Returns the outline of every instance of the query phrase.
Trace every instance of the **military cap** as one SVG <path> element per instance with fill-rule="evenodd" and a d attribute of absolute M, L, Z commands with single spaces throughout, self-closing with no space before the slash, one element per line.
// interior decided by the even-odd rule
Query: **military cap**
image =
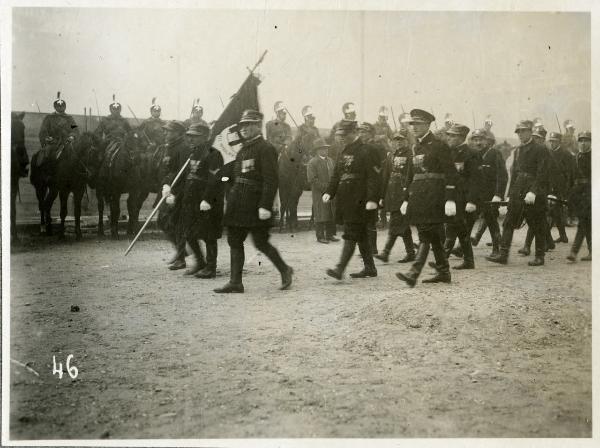
<path fill-rule="evenodd" d="M 337 125 L 335 133 L 337 135 L 346 135 L 350 133 L 355 132 L 357 128 L 357 123 L 356 121 L 348 120 L 343 120 Z"/>
<path fill-rule="evenodd" d="M 548 135 L 548 140 L 556 140 L 561 141 L 562 139 L 562 134 L 558 132 L 550 132 L 549 137 Z"/>
<path fill-rule="evenodd" d="M 410 123 L 430 123 L 435 121 L 435 116 L 430 113 L 424 110 L 418 109 L 412 109 L 410 112 Z"/>
<path fill-rule="evenodd" d="M 380 116 L 387 117 L 388 115 L 388 110 L 386 106 L 382 106 L 379 108 L 378 115 Z"/>
<path fill-rule="evenodd" d="M 121 104 L 117 102 L 116 103 L 115 94 L 112 95 L 113 101 L 114 102 L 109 105 L 109 108 L 111 111 L 116 110 L 121 110 Z"/>
<path fill-rule="evenodd" d="M 60 98 L 60 96 L 61 92 L 59 90 L 57 93 L 57 98 L 53 103 L 54 107 L 66 107 L 66 102 Z"/>
<path fill-rule="evenodd" d="M 354 112 L 356 112 L 356 108 L 354 103 L 350 102 L 345 102 L 342 107 L 342 111 L 344 114 Z"/>
<path fill-rule="evenodd" d="M 361 122 L 359 126 L 358 125 L 358 130 L 370 133 L 375 133 L 375 128 L 371 123 L 365 122 Z"/>
<path fill-rule="evenodd" d="M 474 130 L 471 135 L 471 138 L 477 138 L 490 139 L 490 137 L 488 133 L 485 129 L 480 128 Z"/>
<path fill-rule="evenodd" d="M 153 97 L 152 100 L 152 105 L 150 109 L 151 111 L 154 110 L 161 111 L 161 106 L 157 104 L 156 103 L 156 97 Z"/>
<path fill-rule="evenodd" d="M 166 130 L 183 134 L 186 130 L 184 123 L 178 120 L 171 120 L 161 127 Z"/>
<path fill-rule="evenodd" d="M 195 123 L 191 125 L 189 129 L 186 133 L 186 135 L 197 135 L 195 136 L 204 135 L 208 135 L 210 132 L 210 128 L 207 126 L 201 123 Z"/>
<path fill-rule="evenodd" d="M 303 117 L 312 116 L 314 117 L 314 115 L 312 107 L 309 105 L 307 105 L 303 107 L 301 111 Z"/>
<path fill-rule="evenodd" d="M 274 112 L 278 112 L 284 110 L 284 112 L 286 108 L 283 102 L 281 101 L 276 101 L 274 105 Z"/>
<path fill-rule="evenodd" d="M 239 123 L 260 123 L 263 119 L 264 115 L 260 112 L 255 110 L 248 109 L 243 112 L 243 113 Z"/>
<path fill-rule="evenodd" d="M 323 148 L 327 148 L 331 146 L 322 138 L 316 138 L 313 142 L 313 148 L 316 149 Z"/>
<path fill-rule="evenodd" d="M 590 131 L 583 131 L 585 132 L 580 132 L 578 135 L 578 141 L 584 140 L 588 140 L 591 141 L 592 137 L 592 135 Z"/>
<path fill-rule="evenodd" d="M 465 136 L 470 132 L 470 128 L 464 125 L 458 123 L 454 123 L 446 132 L 448 134 L 458 135 Z"/>
<path fill-rule="evenodd" d="M 518 122 L 515 127 L 515 133 L 522 129 L 532 130 L 533 124 L 534 123 L 530 120 L 522 120 Z"/>
<path fill-rule="evenodd" d="M 536 125 L 533 129 L 533 133 L 532 135 L 542 138 L 545 138 L 547 134 L 547 132 L 543 125 Z"/>
<path fill-rule="evenodd" d="M 405 129 L 401 129 L 393 133 L 392 138 L 392 140 L 398 140 L 407 139 L 408 137 L 408 131 Z"/>

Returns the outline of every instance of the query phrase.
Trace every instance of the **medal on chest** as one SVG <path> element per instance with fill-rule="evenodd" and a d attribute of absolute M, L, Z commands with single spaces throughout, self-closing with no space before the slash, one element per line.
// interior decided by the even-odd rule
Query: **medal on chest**
<path fill-rule="evenodd" d="M 247 160 L 242 160 L 241 171 L 243 173 L 247 173 L 255 170 L 255 159 L 245 159 Z"/>
<path fill-rule="evenodd" d="M 393 158 L 393 164 L 395 169 L 400 169 L 404 168 L 405 165 L 407 160 L 407 157 L 397 156 Z"/>
<path fill-rule="evenodd" d="M 354 156 L 352 155 L 344 155 L 343 158 L 343 166 L 346 171 L 350 170 L 353 164 L 354 160 Z"/>
<path fill-rule="evenodd" d="M 454 162 L 455 168 L 458 173 L 462 173 L 464 170 L 464 162 Z"/>

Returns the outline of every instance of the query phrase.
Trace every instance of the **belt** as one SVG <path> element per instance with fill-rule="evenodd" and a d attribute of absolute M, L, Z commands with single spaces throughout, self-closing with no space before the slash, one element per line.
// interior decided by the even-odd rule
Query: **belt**
<path fill-rule="evenodd" d="M 589 184 L 590 183 L 590 179 L 586 178 L 578 178 L 580 179 L 575 179 L 574 184 L 575 182 L 575 185 L 585 184 Z"/>
<path fill-rule="evenodd" d="M 236 178 L 234 183 L 245 184 L 260 187 L 262 183 L 256 180 L 245 178 Z"/>
<path fill-rule="evenodd" d="M 445 174 L 443 173 L 417 173 L 419 174 L 415 174 L 413 180 L 417 180 L 436 179 L 445 179 Z"/>
<path fill-rule="evenodd" d="M 345 173 L 347 174 L 342 174 L 340 181 L 354 180 L 358 180 L 363 179 L 363 176 L 358 174 L 351 174 Z"/>

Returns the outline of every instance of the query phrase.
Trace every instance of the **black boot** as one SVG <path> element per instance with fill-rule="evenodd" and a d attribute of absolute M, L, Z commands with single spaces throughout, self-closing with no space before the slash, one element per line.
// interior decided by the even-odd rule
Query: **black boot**
<path fill-rule="evenodd" d="M 402 238 L 405 246 L 406 254 L 404 258 L 398 260 L 398 263 L 404 263 L 411 262 L 415 260 L 415 246 L 412 238 L 412 234 L 409 228 Z"/>
<path fill-rule="evenodd" d="M 474 269 L 475 267 L 474 261 L 473 250 L 471 244 L 470 237 L 468 236 L 463 237 L 465 238 L 461 238 L 461 245 L 463 252 L 463 261 L 460 265 L 454 266 L 454 269 L 460 270 L 469 269 Z"/>
<path fill-rule="evenodd" d="M 542 256 L 538 256 L 536 255 L 534 259 L 534 260 L 528 262 L 528 265 L 531 266 L 543 266 L 544 264 L 544 257 Z"/>
<path fill-rule="evenodd" d="M 377 277 L 377 272 L 376 268 L 374 264 L 373 255 L 371 251 L 372 247 L 369 241 L 364 239 L 358 243 L 359 250 L 363 260 L 364 268 L 360 272 L 356 273 L 351 273 L 349 277 L 355 278 Z"/>
<path fill-rule="evenodd" d="M 378 259 L 386 263 L 389 261 L 389 255 L 397 238 L 397 237 L 392 235 L 388 235 L 388 239 L 387 240 L 384 248 L 381 254 L 378 254 L 374 255 L 374 258 Z"/>
<path fill-rule="evenodd" d="M 244 293 L 244 287 L 242 281 L 242 273 L 245 255 L 243 245 L 241 249 L 231 247 L 230 249 L 231 267 L 230 280 L 227 284 L 220 288 L 214 289 L 214 292 L 219 293 Z"/>
<path fill-rule="evenodd" d="M 368 242 L 371 249 L 371 254 L 373 255 L 378 254 L 377 241 L 377 230 L 375 225 L 374 224 L 372 228 L 367 229 L 368 235 Z"/>
<path fill-rule="evenodd" d="M 344 240 L 341 256 L 338 265 L 333 269 L 327 269 L 326 273 L 330 276 L 339 280 L 341 280 L 348 263 L 354 252 L 356 245 L 355 241 L 348 240 Z"/>
<path fill-rule="evenodd" d="M 216 267 L 218 251 L 218 246 L 216 240 L 209 240 L 205 242 L 206 244 L 206 265 L 200 272 L 196 273 L 195 277 L 205 279 L 216 278 Z"/>
<path fill-rule="evenodd" d="M 401 280 L 405 282 L 409 287 L 414 287 L 429 253 L 429 243 L 420 243 L 418 247 L 414 262 L 411 268 L 407 274 L 404 274 L 400 272 L 396 273 L 396 277 Z"/>
<path fill-rule="evenodd" d="M 444 249 L 448 246 L 444 247 L 440 245 L 436 246 L 434 241 L 432 243 L 432 247 L 435 258 L 435 268 L 437 272 L 434 276 L 423 280 L 422 283 L 451 283 L 451 277 L 448 260 L 446 256 L 446 252 Z"/>
<path fill-rule="evenodd" d="M 187 241 L 195 257 L 196 262 L 194 266 L 188 269 L 184 273 L 184 275 L 194 275 L 206 267 L 206 263 L 199 244 L 197 240 L 191 240 Z"/>
<path fill-rule="evenodd" d="M 506 265 L 508 262 L 508 257 L 509 253 L 508 248 L 506 248 L 502 246 L 500 246 L 499 253 L 485 257 L 488 261 L 500 264 Z"/>

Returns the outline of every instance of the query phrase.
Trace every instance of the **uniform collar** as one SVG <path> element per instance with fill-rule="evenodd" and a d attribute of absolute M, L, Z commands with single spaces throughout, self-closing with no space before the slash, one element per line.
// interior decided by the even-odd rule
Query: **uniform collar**
<path fill-rule="evenodd" d="M 417 139 L 418 142 L 421 143 L 428 138 L 429 135 L 432 135 L 431 130 L 428 130 L 426 134 L 422 137 Z"/>
<path fill-rule="evenodd" d="M 261 139 L 262 139 L 262 135 L 260 132 L 259 134 L 252 138 L 247 140 L 244 140 L 243 145 L 245 147 L 249 146 L 255 143 Z"/>

